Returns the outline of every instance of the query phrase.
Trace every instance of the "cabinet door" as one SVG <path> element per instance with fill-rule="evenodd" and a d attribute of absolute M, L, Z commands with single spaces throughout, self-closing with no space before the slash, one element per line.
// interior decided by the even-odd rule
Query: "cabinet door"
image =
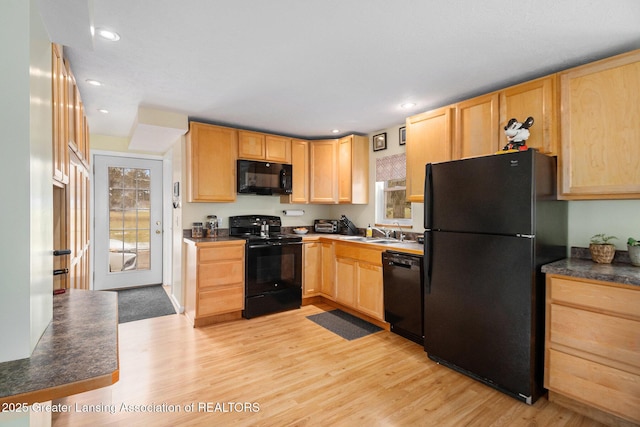
<path fill-rule="evenodd" d="M 521 122 L 530 116 L 534 118 L 534 123 L 530 130 L 530 136 L 526 143 L 528 147 L 536 149 L 542 153 L 553 155 L 557 154 L 558 124 L 558 119 L 557 74 L 546 77 L 511 87 L 500 91 L 500 123 L 499 130 L 500 134 L 501 148 L 507 143 L 506 138 L 503 131 L 509 120 L 515 118 Z"/>
<path fill-rule="evenodd" d="M 322 274 L 321 293 L 332 299 L 335 297 L 335 252 L 333 243 L 322 243 Z"/>
<path fill-rule="evenodd" d="M 337 140 L 325 140 L 323 141 L 313 141 L 310 146 L 310 203 L 338 203 L 337 146 Z"/>
<path fill-rule="evenodd" d="M 265 160 L 265 136 L 262 134 L 254 132 L 242 131 L 238 131 L 238 157 L 243 159 L 260 160 Z"/>
<path fill-rule="evenodd" d="M 271 135 L 265 135 L 265 160 L 275 162 L 289 164 L 291 163 L 291 139 L 279 136 Z"/>
<path fill-rule="evenodd" d="M 310 296 L 317 294 L 320 290 L 322 275 L 322 247 L 320 243 L 313 242 L 315 243 L 304 243 L 304 262 L 303 293 L 303 297 Z"/>
<path fill-rule="evenodd" d="M 406 145 L 407 171 L 407 200 L 414 202 L 422 202 L 424 197 L 424 185 L 426 164 L 430 162 L 438 162 L 451 160 L 452 129 L 451 129 L 452 107 L 442 108 L 407 118 L 406 125 L 406 132 L 407 140 Z"/>
<path fill-rule="evenodd" d="M 456 105 L 456 158 L 464 158 L 494 154 L 499 148 L 499 133 L 498 129 L 499 119 L 499 108 L 498 110 L 499 97 L 497 93 L 493 93 L 465 101 Z"/>
<path fill-rule="evenodd" d="M 340 203 L 350 203 L 352 199 L 352 148 L 353 142 L 352 137 L 346 137 L 340 139 L 338 142 L 338 174 L 339 178 L 338 191 L 339 195 L 338 199 Z"/>
<path fill-rule="evenodd" d="M 288 196 L 288 202 L 293 203 L 309 203 L 309 142 L 300 140 L 291 140 L 291 147 L 292 179 L 292 192 L 290 196 Z"/>
<path fill-rule="evenodd" d="M 63 62 L 61 46 L 52 43 L 52 101 L 53 147 L 53 178 L 64 184 L 68 183 L 69 158 L 65 130 L 67 124 L 65 120 L 66 96 L 65 89 L 66 69 Z"/>
<path fill-rule="evenodd" d="M 357 261 L 345 258 L 336 258 L 336 290 L 335 297 L 337 301 L 350 307 L 356 308 L 356 289 L 357 271 L 356 269 Z"/>
<path fill-rule="evenodd" d="M 192 122 L 187 137 L 188 184 L 190 188 L 188 195 L 188 202 L 225 202 L 236 201 L 236 160 L 237 132 L 233 129 Z"/>
<path fill-rule="evenodd" d="M 568 199 L 615 199 L 640 198 L 640 101 L 640 50 L 572 69 L 560 74 L 561 98 L 561 139 L 562 155 L 560 159 L 561 195 Z"/>
<path fill-rule="evenodd" d="M 384 320 L 383 293 L 383 276 L 382 267 L 364 262 L 358 262 L 357 301 L 357 309 L 360 311 L 380 320 Z"/>

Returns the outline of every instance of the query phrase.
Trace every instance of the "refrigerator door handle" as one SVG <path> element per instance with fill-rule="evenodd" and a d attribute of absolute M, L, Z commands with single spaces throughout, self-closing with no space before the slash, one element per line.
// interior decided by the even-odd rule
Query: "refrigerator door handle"
<path fill-rule="evenodd" d="M 424 254 L 423 258 L 424 268 L 424 289 L 425 295 L 430 294 L 431 286 L 431 277 L 432 273 L 431 269 L 432 261 L 432 248 L 433 232 L 425 232 L 424 245 Z"/>
<path fill-rule="evenodd" d="M 424 199 L 424 228 L 428 230 L 432 228 L 433 200 L 432 196 L 433 192 L 432 171 L 432 166 L 430 162 L 426 166 L 425 178 Z"/>

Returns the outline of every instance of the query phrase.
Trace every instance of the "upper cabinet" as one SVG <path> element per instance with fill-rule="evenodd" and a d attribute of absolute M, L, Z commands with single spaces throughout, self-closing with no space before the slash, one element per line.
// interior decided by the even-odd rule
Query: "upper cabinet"
<path fill-rule="evenodd" d="M 299 140 L 291 140 L 291 147 L 292 181 L 292 194 L 281 196 L 281 202 L 286 203 L 301 203 L 299 204 L 309 203 L 309 192 L 310 188 L 309 183 L 310 179 L 309 164 L 309 141 Z"/>
<path fill-rule="evenodd" d="M 238 139 L 238 133 L 236 129 L 204 124 L 191 121 L 189 131 L 186 136 L 187 188 L 188 202 L 231 202 L 236 200 L 236 166 Z"/>
<path fill-rule="evenodd" d="M 238 131 L 238 157 L 243 159 L 269 161 L 273 162 L 291 164 L 291 139 L 285 137 L 249 131 Z"/>
<path fill-rule="evenodd" d="M 368 203 L 368 195 L 369 191 L 368 180 L 369 169 L 368 138 L 363 136 L 350 135 L 337 140 L 329 140 L 311 141 L 310 146 L 309 165 L 310 195 L 309 202 L 314 203 L 340 203 L 363 204 Z"/>
<path fill-rule="evenodd" d="M 474 98 L 457 104 L 455 109 L 456 113 L 455 118 L 455 144 L 453 158 L 462 158 L 486 155 L 495 153 L 499 148 L 499 97 L 497 93 L 494 93 Z"/>
<path fill-rule="evenodd" d="M 309 201 L 312 203 L 337 203 L 338 199 L 338 147 L 337 140 L 320 140 L 310 142 L 309 168 L 310 188 L 310 197 Z"/>
<path fill-rule="evenodd" d="M 530 116 L 534 118 L 534 123 L 530 129 L 530 136 L 526 143 L 528 147 L 537 149 L 541 153 L 552 155 L 557 155 L 558 127 L 559 115 L 557 89 L 557 74 L 552 75 L 510 87 L 499 92 L 500 123 L 499 128 L 501 139 L 500 149 L 507 143 L 506 138 L 503 131 L 509 120 L 515 118 L 521 122 Z"/>
<path fill-rule="evenodd" d="M 352 135 L 342 138 L 338 142 L 338 203 L 363 204 L 367 204 L 369 191 L 368 185 L 369 165 L 369 152 L 368 137 Z"/>
<path fill-rule="evenodd" d="M 640 199 L 640 79 L 640 50 L 632 52 L 575 68 L 560 74 L 561 122 L 560 197 L 567 199 Z"/>
<path fill-rule="evenodd" d="M 62 53 L 62 47 L 56 44 L 52 44 L 52 79 L 53 133 L 52 137 L 53 141 L 53 178 L 60 183 L 65 184 L 69 183 L 69 157 L 67 141 L 67 113 L 66 109 L 67 103 L 66 83 L 67 77 L 67 70 L 64 63 Z"/>
<path fill-rule="evenodd" d="M 425 164 L 432 162 L 439 162 L 451 160 L 452 138 L 452 127 L 453 107 L 444 107 L 439 109 L 419 114 L 406 119 L 406 160 L 406 188 L 407 200 L 414 202 L 422 202 L 424 194 Z"/>
<path fill-rule="evenodd" d="M 558 117 L 556 81 L 557 75 L 551 75 L 543 78 L 517 85 L 456 104 L 454 158 L 458 159 L 493 154 L 503 148 L 507 142 L 504 132 L 504 128 L 510 119 L 514 118 L 521 122 L 530 116 L 534 118 L 534 123 L 530 130 L 530 136 L 526 143 L 528 147 L 536 149 L 542 153 L 556 155 L 557 127 Z"/>

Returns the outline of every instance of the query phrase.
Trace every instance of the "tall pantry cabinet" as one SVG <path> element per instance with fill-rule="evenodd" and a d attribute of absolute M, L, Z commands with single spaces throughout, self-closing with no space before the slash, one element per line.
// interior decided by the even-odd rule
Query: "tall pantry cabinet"
<path fill-rule="evenodd" d="M 52 138 L 53 182 L 54 244 L 54 290 L 71 288 L 89 289 L 90 281 L 90 195 L 91 183 L 90 176 L 89 131 L 81 98 L 69 62 L 64 59 L 62 46 L 52 44 Z"/>

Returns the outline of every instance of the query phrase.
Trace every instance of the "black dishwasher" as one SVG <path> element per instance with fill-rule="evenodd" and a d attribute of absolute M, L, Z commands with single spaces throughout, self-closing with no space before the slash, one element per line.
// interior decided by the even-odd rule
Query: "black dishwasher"
<path fill-rule="evenodd" d="M 382 252 L 385 319 L 391 326 L 391 331 L 422 345 L 424 344 L 424 332 L 423 317 L 424 313 L 423 302 L 423 256 L 391 251 Z"/>

